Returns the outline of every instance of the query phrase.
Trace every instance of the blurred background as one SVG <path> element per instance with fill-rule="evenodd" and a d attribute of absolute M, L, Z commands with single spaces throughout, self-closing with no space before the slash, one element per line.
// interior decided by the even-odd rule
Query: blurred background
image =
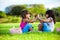
<path fill-rule="evenodd" d="M 60 40 L 60 30 L 57 31 L 57 28 L 60 28 L 60 0 L 0 0 L 0 39 L 3 40 Z M 45 14 L 47 10 L 53 10 L 55 13 L 56 21 L 57 21 L 55 25 L 54 24 L 55 28 L 54 32 L 47 32 L 49 33 L 45 32 L 41 32 L 35 31 L 37 32 L 30 32 L 25 34 L 19 35 L 21 34 L 16 34 L 12 35 L 10 31 L 10 30 L 12 27 L 15 28 L 19 28 L 20 26 L 21 19 L 20 14 L 23 9 L 24 10 L 25 9 L 27 10 L 31 13 L 31 17 L 32 19 L 35 14 L 40 14 L 40 17 L 41 15 L 44 19 L 45 18 Z M 31 23 L 34 28 L 34 30 L 38 30 L 38 27 L 39 21 L 35 21 L 37 22 Z"/>
<path fill-rule="evenodd" d="M 19 23 L 21 18 L 20 19 L 20 14 L 23 9 L 25 9 L 29 11 L 32 15 L 33 16 L 35 14 L 39 14 L 43 16 L 44 17 L 45 16 L 45 12 L 48 10 L 54 10 L 56 18 L 56 22 L 57 20 L 59 23 L 60 19 L 60 0 L 0 0 L 0 23 Z"/>

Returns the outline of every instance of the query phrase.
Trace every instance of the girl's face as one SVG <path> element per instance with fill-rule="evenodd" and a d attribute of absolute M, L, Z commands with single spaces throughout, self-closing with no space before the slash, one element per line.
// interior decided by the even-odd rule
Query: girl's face
<path fill-rule="evenodd" d="M 46 14 L 46 18 L 48 18 L 48 16 L 50 15 Z"/>
<path fill-rule="evenodd" d="M 30 20 L 30 14 L 26 14 L 26 18 L 29 18 Z"/>

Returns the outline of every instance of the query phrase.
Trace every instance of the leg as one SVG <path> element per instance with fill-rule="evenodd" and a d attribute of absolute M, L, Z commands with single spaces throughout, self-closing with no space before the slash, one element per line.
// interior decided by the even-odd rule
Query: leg
<path fill-rule="evenodd" d="M 47 23 L 43 23 L 43 31 L 48 32 L 50 32 L 49 25 Z"/>
<path fill-rule="evenodd" d="M 38 27 L 38 31 L 42 31 L 42 24 L 39 24 Z"/>
<path fill-rule="evenodd" d="M 28 30 L 33 31 L 32 25 L 28 23 L 27 23 L 25 27 L 24 27 L 22 31 L 23 31 L 23 33 L 30 31 Z"/>
<path fill-rule="evenodd" d="M 38 31 L 42 31 L 43 26 L 43 22 L 41 21 L 39 22 L 42 23 L 38 25 Z"/>

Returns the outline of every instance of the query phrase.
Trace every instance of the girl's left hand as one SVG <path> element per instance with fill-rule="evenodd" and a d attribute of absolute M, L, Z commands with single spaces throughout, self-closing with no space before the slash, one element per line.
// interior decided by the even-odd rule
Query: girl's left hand
<path fill-rule="evenodd" d="M 38 20 L 40 18 L 38 14 L 36 17 Z"/>

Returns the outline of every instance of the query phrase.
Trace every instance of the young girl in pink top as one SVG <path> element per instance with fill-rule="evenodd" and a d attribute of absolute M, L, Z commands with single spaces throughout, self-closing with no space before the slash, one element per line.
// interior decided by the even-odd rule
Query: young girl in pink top
<path fill-rule="evenodd" d="M 33 28 L 31 24 L 29 24 L 33 22 L 37 19 L 33 18 L 34 19 L 30 20 L 30 14 L 27 10 L 23 10 L 20 15 L 22 18 L 20 25 L 20 28 L 11 28 L 10 31 L 12 33 L 20 33 L 18 34 L 25 33 L 31 31 L 33 31 Z"/>
<path fill-rule="evenodd" d="M 20 15 L 22 18 L 20 25 L 22 32 L 25 33 L 31 31 L 33 31 L 33 28 L 31 24 L 29 24 L 33 22 L 37 19 L 33 18 L 34 19 L 30 20 L 30 14 L 27 10 L 23 10 L 21 14 Z"/>

